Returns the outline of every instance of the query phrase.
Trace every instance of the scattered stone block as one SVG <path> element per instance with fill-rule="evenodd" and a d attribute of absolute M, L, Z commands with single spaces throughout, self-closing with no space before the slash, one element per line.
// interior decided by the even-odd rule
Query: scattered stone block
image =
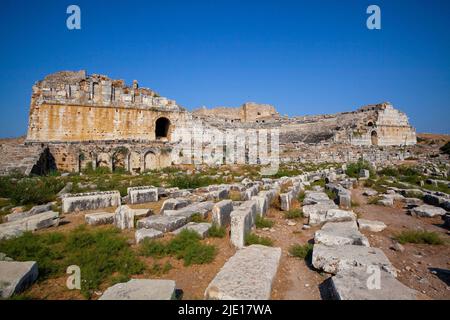
<path fill-rule="evenodd" d="M 137 224 L 137 228 L 152 228 L 164 232 L 169 232 L 179 228 L 188 222 L 186 216 L 173 216 L 159 215 L 155 215 L 142 219 L 138 220 Z"/>
<path fill-rule="evenodd" d="M 121 202 L 121 197 L 119 191 L 108 191 L 104 192 L 83 193 L 77 194 L 67 194 L 62 197 L 62 209 L 63 213 L 76 212 L 81 211 L 96 210 L 102 208 L 113 207 L 120 206 Z"/>
<path fill-rule="evenodd" d="M 322 192 L 310 191 L 306 191 L 305 193 L 305 197 L 303 201 L 303 205 L 310 205 L 317 204 L 323 202 L 327 202 L 331 201 L 326 193 Z"/>
<path fill-rule="evenodd" d="M 411 210 L 411 214 L 415 216 L 424 217 L 428 217 L 441 216 L 446 214 L 445 210 L 441 208 L 424 204 L 426 205 L 419 206 L 412 209 Z"/>
<path fill-rule="evenodd" d="M 125 205 L 122 205 L 117 208 L 114 215 L 114 225 L 118 228 L 122 230 L 126 229 L 130 229 L 134 228 L 134 223 L 135 213 L 132 209 Z"/>
<path fill-rule="evenodd" d="M 51 211 L 53 203 L 47 203 L 47 204 L 35 206 L 30 209 L 29 211 L 21 212 L 17 212 L 6 215 L 3 218 L 5 222 L 10 222 L 15 221 L 35 215 L 41 213 Z"/>
<path fill-rule="evenodd" d="M 355 221 L 356 219 L 356 214 L 352 211 L 343 210 L 339 209 L 330 209 L 326 211 L 325 221 L 330 222 L 336 222 Z"/>
<path fill-rule="evenodd" d="M 158 230 L 150 228 L 146 229 L 147 228 L 144 228 L 136 230 L 135 235 L 135 239 L 137 244 L 141 242 L 146 239 L 153 239 L 162 237 L 164 233 Z"/>
<path fill-rule="evenodd" d="M 387 227 L 386 224 L 381 221 L 371 220 L 362 219 L 358 219 L 358 221 L 359 229 L 363 231 L 377 232 L 381 232 L 382 231 Z"/>
<path fill-rule="evenodd" d="M 231 214 L 231 229 L 230 240 L 233 245 L 239 249 L 245 247 L 245 237 L 250 231 L 252 227 L 253 223 L 252 213 L 251 208 L 244 208 L 242 206 L 234 210 Z"/>
<path fill-rule="evenodd" d="M 314 238 L 314 244 L 322 244 L 328 246 L 353 245 L 365 246 L 369 247 L 370 245 L 368 239 L 363 235 L 359 231 L 355 221 L 351 221 L 347 222 L 327 222 L 322 228 L 322 229 L 316 232 Z"/>
<path fill-rule="evenodd" d="M 11 222 L 0 224 L 0 240 L 13 238 L 21 236 L 24 232 L 29 231 L 34 231 L 58 225 L 59 223 L 59 212 L 48 211 L 48 212 L 41 213 L 28 217 L 24 218 Z"/>
<path fill-rule="evenodd" d="M 393 197 L 386 197 L 387 196 L 383 197 L 384 198 L 378 200 L 377 204 L 388 207 L 393 207 L 394 205 L 394 201 Z"/>
<path fill-rule="evenodd" d="M 350 209 L 352 205 L 351 202 L 351 195 L 348 193 L 344 194 L 339 194 L 338 197 L 338 201 L 341 208 L 346 209 Z"/>
<path fill-rule="evenodd" d="M 378 192 L 372 189 L 366 188 L 365 190 L 364 188 L 363 194 L 364 196 L 371 197 L 378 195 Z"/>
<path fill-rule="evenodd" d="M 182 198 L 171 198 L 164 201 L 160 210 L 160 214 L 164 214 L 164 211 L 167 210 L 178 210 L 185 207 L 190 204 L 190 201 L 186 199 Z"/>
<path fill-rule="evenodd" d="M 125 283 L 120 283 L 108 288 L 98 300 L 171 300 L 175 299 L 175 292 L 176 286 L 175 281 L 171 280 L 147 279 L 133 279 Z"/>
<path fill-rule="evenodd" d="M 192 217 L 192 215 L 196 214 L 200 214 L 203 218 L 206 218 L 208 214 L 212 209 L 214 207 L 214 203 L 210 201 L 208 201 L 204 202 L 194 203 L 187 206 L 178 210 L 166 210 L 164 211 L 164 215 L 171 216 L 183 216 L 187 218 L 188 219 Z"/>
<path fill-rule="evenodd" d="M 361 169 L 359 175 L 360 178 L 365 179 L 369 179 L 370 177 L 370 171 L 366 169 Z"/>
<path fill-rule="evenodd" d="M 32 261 L 27 262 L 5 261 L 0 261 L 0 298 L 10 298 L 14 294 L 20 293 L 28 287 L 37 279 L 38 275 L 38 267 L 36 262 Z"/>
<path fill-rule="evenodd" d="M 95 226 L 98 225 L 112 224 L 114 223 L 114 219 L 115 213 L 101 212 L 97 212 L 99 213 L 94 213 L 86 214 L 85 217 L 85 222 L 89 225 Z"/>
<path fill-rule="evenodd" d="M 266 215 L 269 208 L 269 204 L 268 197 L 264 196 L 260 196 L 258 193 L 258 196 L 253 196 L 252 199 L 253 200 L 256 202 L 256 215 L 260 216 L 264 216 Z"/>
<path fill-rule="evenodd" d="M 173 232 L 174 234 L 178 234 L 185 229 L 188 230 L 196 232 L 201 238 L 202 239 L 206 238 L 208 234 L 208 232 L 212 225 L 211 223 L 199 223 L 191 222 L 174 231 Z"/>
<path fill-rule="evenodd" d="M 370 266 L 377 266 L 396 277 L 396 271 L 381 249 L 363 246 L 353 245 L 331 246 L 327 246 L 320 244 L 315 244 L 313 248 L 312 263 L 315 268 L 330 273 L 334 274 L 357 267 L 361 267 L 366 268 Z"/>
<path fill-rule="evenodd" d="M 418 299 L 418 292 L 404 285 L 390 274 L 384 271 L 380 272 L 380 284 L 379 288 L 373 287 L 375 284 L 372 282 L 370 277 L 373 273 L 361 268 L 354 268 L 356 269 L 339 272 L 331 278 L 331 294 L 335 299 L 342 300 L 414 300 Z"/>
<path fill-rule="evenodd" d="M 212 211 L 212 223 L 220 227 L 225 227 L 231 224 L 231 213 L 233 210 L 233 204 L 232 200 L 223 200 L 219 202 L 214 204 Z"/>
<path fill-rule="evenodd" d="M 219 272 L 208 286 L 205 292 L 205 299 L 228 300 L 266 300 L 270 299 L 272 284 L 277 271 L 281 255 L 281 249 L 257 245 L 251 245 L 240 250 L 226 262 Z"/>
<path fill-rule="evenodd" d="M 127 191 L 129 198 L 131 204 L 136 204 L 152 202 L 157 202 L 158 200 L 158 188 L 151 186 L 142 186 L 138 187 L 131 187 L 127 189 Z"/>

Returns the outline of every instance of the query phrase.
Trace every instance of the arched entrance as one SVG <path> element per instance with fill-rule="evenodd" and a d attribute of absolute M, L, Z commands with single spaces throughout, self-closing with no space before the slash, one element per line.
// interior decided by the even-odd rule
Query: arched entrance
<path fill-rule="evenodd" d="M 159 168 L 159 164 L 158 159 L 155 153 L 151 151 L 150 151 L 146 153 L 144 157 L 144 170 L 152 170 L 157 169 Z"/>
<path fill-rule="evenodd" d="M 155 123 L 155 138 L 157 139 L 161 139 L 168 138 L 170 126 L 170 121 L 169 119 L 164 117 L 161 117 L 157 119 Z"/>
<path fill-rule="evenodd" d="M 371 134 L 371 141 L 372 145 L 378 145 L 378 136 L 376 131 L 372 131 Z"/>

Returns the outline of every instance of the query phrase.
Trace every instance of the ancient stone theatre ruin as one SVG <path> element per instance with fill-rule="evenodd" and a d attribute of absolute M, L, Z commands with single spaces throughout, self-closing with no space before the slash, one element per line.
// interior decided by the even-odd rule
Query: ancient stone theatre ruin
<path fill-rule="evenodd" d="M 47 76 L 33 85 L 29 117 L 29 125 L 25 144 L 17 153 L 26 155 L 29 151 L 40 155 L 32 161 L 25 162 L 18 159 L 11 165 L 1 168 L 2 172 L 8 172 L 15 168 L 26 173 L 46 170 L 45 166 L 71 172 L 79 172 L 88 165 L 94 167 L 105 166 L 113 170 L 119 167 L 131 172 L 137 172 L 170 166 L 172 162 L 170 152 L 177 143 L 172 136 L 176 128 L 192 126 L 193 121 L 200 122 L 205 128 L 250 130 L 279 128 L 281 161 L 330 161 L 341 162 L 350 161 L 362 156 L 374 161 L 389 157 L 401 156 L 395 151 L 399 146 L 406 147 L 416 144 L 415 130 L 410 126 L 407 116 L 389 103 L 383 103 L 361 107 L 355 111 L 333 114 L 289 117 L 280 115 L 271 104 L 246 103 L 239 107 L 200 108 L 190 112 L 172 100 L 160 96 L 153 90 L 139 86 L 136 80 L 128 87 L 123 80 L 115 80 L 103 75 L 94 74 L 90 75 L 83 71 L 62 71 Z M 36 168 L 37 162 L 43 168 Z M 307 110 L 307 106 L 300 109 Z"/>

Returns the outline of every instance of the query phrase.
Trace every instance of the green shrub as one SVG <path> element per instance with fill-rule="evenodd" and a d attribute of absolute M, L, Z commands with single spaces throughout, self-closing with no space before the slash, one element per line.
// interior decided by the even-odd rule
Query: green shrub
<path fill-rule="evenodd" d="M 256 228 L 261 228 L 259 229 L 266 228 L 270 228 L 274 225 L 274 221 L 267 219 L 259 215 L 258 215 L 255 222 Z"/>
<path fill-rule="evenodd" d="M 262 245 L 267 246 L 271 246 L 273 245 L 273 241 L 269 238 L 265 237 L 262 237 L 252 233 L 250 233 L 245 236 L 245 245 L 259 244 Z"/>
<path fill-rule="evenodd" d="M 125 237 L 121 236 L 118 230 L 112 228 L 97 230 L 89 230 L 84 227 L 80 227 L 65 235 L 55 232 L 51 233 L 37 234 L 26 233 L 20 237 L 0 242 L 0 250 L 15 260 L 20 261 L 28 261 L 33 260 L 38 263 L 40 280 L 53 276 L 62 276 L 69 265 L 78 265 L 81 270 L 81 292 L 88 299 L 97 288 L 113 274 L 117 273 L 117 277 L 128 277 L 133 274 L 139 274 L 145 269 L 145 265 L 139 260 L 130 248 Z"/>
<path fill-rule="evenodd" d="M 423 231 L 410 230 L 406 231 L 403 231 L 395 236 L 395 238 L 398 242 L 402 244 L 409 243 L 420 244 L 424 244 L 439 245 L 444 243 L 440 236 L 435 232 Z"/>
<path fill-rule="evenodd" d="M 287 219 L 296 219 L 301 218 L 303 217 L 303 213 L 301 209 L 292 209 L 284 213 L 284 217 Z"/>
<path fill-rule="evenodd" d="M 155 240 L 146 241 L 145 239 L 141 245 L 140 253 L 145 256 L 151 256 L 156 258 L 160 258 L 168 255 L 176 257 L 178 259 L 183 259 L 186 266 L 193 264 L 203 264 L 213 261 L 217 253 L 216 247 L 211 245 L 205 245 L 200 242 L 200 237 L 196 232 L 186 229 L 182 231 L 167 243 L 165 244 Z"/>
<path fill-rule="evenodd" d="M 195 213 L 190 217 L 190 221 L 192 222 L 199 223 L 206 222 L 206 219 L 199 213 Z"/>
<path fill-rule="evenodd" d="M 57 177 L 44 177 L 40 178 L 34 177 L 36 178 L 24 178 L 19 180 L 7 178 L 0 179 L 0 197 L 10 198 L 12 203 L 16 205 L 38 204 L 42 204 L 50 202 L 56 199 L 57 193 L 65 186 L 64 182 Z"/>
<path fill-rule="evenodd" d="M 289 252 L 292 256 L 297 257 L 303 259 L 307 259 L 311 256 L 313 248 L 313 245 L 309 243 L 303 245 L 297 244 L 293 245 L 289 248 Z"/>
<path fill-rule="evenodd" d="M 303 203 L 304 200 L 306 195 L 305 193 L 306 192 L 302 190 L 302 192 L 301 190 L 298 196 L 297 199 L 300 203 Z"/>
<path fill-rule="evenodd" d="M 370 172 L 370 176 L 372 177 L 374 176 L 374 172 L 373 169 L 368 162 L 363 160 L 359 160 L 358 162 L 349 164 L 347 167 L 346 174 L 351 177 L 356 178 L 358 178 L 361 170 L 363 169 L 371 171 Z"/>
<path fill-rule="evenodd" d="M 226 233 L 226 229 L 223 227 L 219 227 L 219 226 L 215 224 L 214 223 L 208 231 L 208 236 L 211 237 L 221 238 L 225 237 Z"/>
<path fill-rule="evenodd" d="M 218 179 L 213 179 L 207 176 L 203 176 L 198 174 L 194 175 L 179 175 L 169 178 L 168 183 L 170 187 L 177 187 L 181 189 L 193 189 L 210 185 L 215 184 L 219 184 L 223 182 L 222 180 Z"/>
<path fill-rule="evenodd" d="M 158 263 L 154 263 L 150 269 L 150 273 L 152 274 L 159 275 L 165 274 L 170 271 L 173 267 L 170 263 L 171 262 L 167 262 L 163 265 L 162 265 Z"/>
<path fill-rule="evenodd" d="M 147 239 L 144 239 L 141 244 L 140 247 L 139 253 L 144 256 L 157 258 L 161 258 L 167 255 L 168 254 L 167 249 L 165 244 L 159 241 Z"/>

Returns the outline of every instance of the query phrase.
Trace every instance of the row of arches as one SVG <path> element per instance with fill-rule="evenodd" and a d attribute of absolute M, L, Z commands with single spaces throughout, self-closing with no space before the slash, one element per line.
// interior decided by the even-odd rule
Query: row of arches
<path fill-rule="evenodd" d="M 80 152 L 78 160 L 78 168 L 80 173 L 90 167 L 94 170 L 101 167 L 108 168 L 111 172 L 126 171 L 133 173 L 139 173 L 144 171 L 157 169 L 170 166 L 171 162 L 170 154 L 166 154 L 156 149 L 151 149 L 140 151 L 130 151 L 125 147 L 119 147 L 109 152 L 105 151 L 87 153 Z"/>

